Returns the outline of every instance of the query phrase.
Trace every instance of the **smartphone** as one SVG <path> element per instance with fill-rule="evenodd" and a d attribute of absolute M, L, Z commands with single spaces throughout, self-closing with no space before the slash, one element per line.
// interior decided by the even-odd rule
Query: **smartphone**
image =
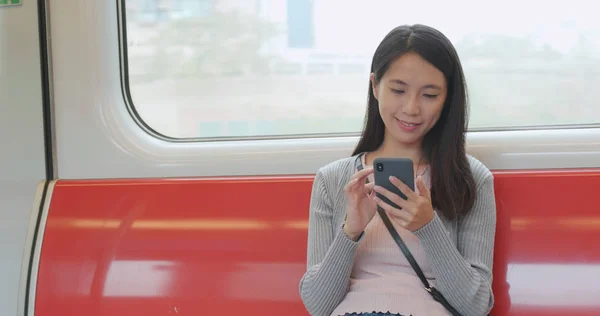
<path fill-rule="evenodd" d="M 390 176 L 394 176 L 399 179 L 414 191 L 415 184 L 414 179 L 413 161 L 408 158 L 376 158 L 373 163 L 375 185 L 381 186 L 382 187 L 406 200 L 408 198 L 394 185 L 389 181 Z M 377 196 L 385 202 L 396 208 L 400 208 L 399 206 L 392 202 L 384 196 L 378 193 Z"/>

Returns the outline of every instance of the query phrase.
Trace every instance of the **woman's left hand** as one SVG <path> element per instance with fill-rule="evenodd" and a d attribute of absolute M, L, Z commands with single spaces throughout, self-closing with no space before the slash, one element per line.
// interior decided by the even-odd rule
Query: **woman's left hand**
<path fill-rule="evenodd" d="M 434 217 L 434 212 L 431 200 L 431 193 L 426 187 L 421 177 L 418 177 L 416 184 L 420 194 L 418 194 L 409 188 L 409 187 L 397 178 L 392 176 L 389 180 L 407 197 L 407 201 L 395 194 L 380 186 L 375 186 L 374 190 L 382 195 L 400 207 L 400 209 L 393 207 L 378 197 L 373 197 L 377 204 L 394 220 L 401 226 L 413 232 L 421 228 L 430 222 Z"/>

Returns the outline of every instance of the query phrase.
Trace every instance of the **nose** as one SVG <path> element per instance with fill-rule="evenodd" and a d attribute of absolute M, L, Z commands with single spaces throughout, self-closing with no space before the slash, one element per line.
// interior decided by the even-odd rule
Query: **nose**
<path fill-rule="evenodd" d="M 419 105 L 418 98 L 417 96 L 413 96 L 407 99 L 407 101 L 402 108 L 402 110 L 403 114 L 411 116 L 414 116 L 419 114 Z"/>

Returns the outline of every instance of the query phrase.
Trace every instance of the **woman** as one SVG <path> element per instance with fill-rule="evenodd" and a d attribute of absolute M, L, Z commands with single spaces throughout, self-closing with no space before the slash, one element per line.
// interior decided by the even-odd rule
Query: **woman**
<path fill-rule="evenodd" d="M 300 283 L 300 294 L 309 313 L 314 316 L 345 315 L 382 315 L 423 316 L 452 315 L 430 295 L 384 225 L 376 206 L 384 211 L 418 263 L 429 283 L 437 289 L 454 309 L 464 316 L 483 316 L 490 311 L 494 302 L 491 286 L 496 214 L 492 174 L 483 164 L 465 153 L 465 136 L 467 121 L 467 93 L 462 67 L 452 43 L 437 30 L 422 24 L 395 28 L 381 42 L 373 57 L 364 131 L 352 157 L 333 162 L 319 170 L 314 181 L 310 207 L 308 246 L 308 268 Z M 391 180 L 407 197 L 407 201 L 373 184 L 373 160 L 379 157 L 409 157 L 414 163 L 416 187 L 414 191 L 397 179 Z M 375 196 L 373 192 L 378 192 L 397 204 L 401 209 L 395 208 Z"/>

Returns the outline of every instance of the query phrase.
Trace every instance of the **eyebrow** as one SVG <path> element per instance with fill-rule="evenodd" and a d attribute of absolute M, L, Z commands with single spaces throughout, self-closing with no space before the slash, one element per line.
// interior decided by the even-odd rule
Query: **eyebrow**
<path fill-rule="evenodd" d="M 440 86 L 433 84 L 428 84 L 423 87 L 424 88 L 431 88 L 435 89 L 442 90 Z M 401 80 L 397 79 L 393 79 L 389 82 L 405 85 L 409 85 L 407 83 Z"/>

